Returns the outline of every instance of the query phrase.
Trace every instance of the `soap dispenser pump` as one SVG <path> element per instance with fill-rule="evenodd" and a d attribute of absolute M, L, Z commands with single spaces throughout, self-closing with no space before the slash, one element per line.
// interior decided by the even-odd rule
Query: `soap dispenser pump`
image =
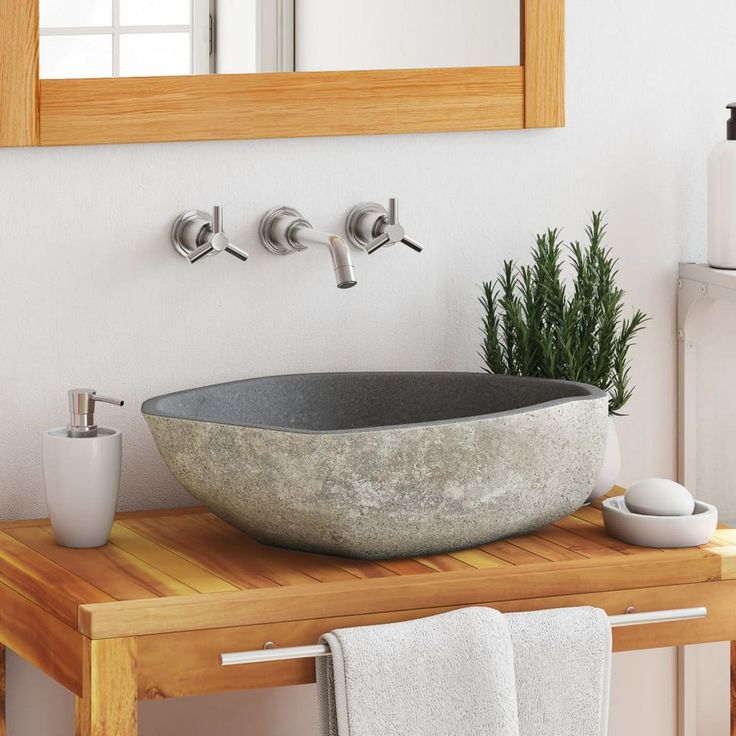
<path fill-rule="evenodd" d="M 106 544 L 113 524 L 119 488 L 122 454 L 122 435 L 120 430 L 98 427 L 95 421 L 95 409 L 98 401 L 123 407 L 124 401 L 98 395 L 94 389 L 73 389 L 68 392 L 70 416 L 68 426 L 47 430 L 43 436 L 43 465 L 45 490 L 52 530 L 57 543 L 62 546 L 81 548 L 98 547 Z"/>
<path fill-rule="evenodd" d="M 711 267 L 723 269 L 736 269 L 736 102 L 726 105 L 731 114 L 726 126 L 726 138 L 713 148 L 708 158 L 708 262 Z"/>

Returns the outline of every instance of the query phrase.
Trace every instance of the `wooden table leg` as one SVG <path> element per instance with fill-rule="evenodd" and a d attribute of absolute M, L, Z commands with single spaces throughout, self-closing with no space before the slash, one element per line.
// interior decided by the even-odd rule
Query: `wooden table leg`
<path fill-rule="evenodd" d="M 0 736 L 6 736 L 5 702 L 6 680 L 6 670 L 5 666 L 6 658 L 6 648 L 0 643 Z"/>
<path fill-rule="evenodd" d="M 86 640 L 83 652 L 83 671 L 82 696 L 76 699 L 76 736 L 137 736 L 137 692 L 136 647 L 134 638 Z"/>

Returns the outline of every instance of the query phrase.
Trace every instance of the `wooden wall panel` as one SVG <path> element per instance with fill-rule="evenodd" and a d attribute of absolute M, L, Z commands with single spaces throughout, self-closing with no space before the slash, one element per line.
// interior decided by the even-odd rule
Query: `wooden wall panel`
<path fill-rule="evenodd" d="M 523 61 L 525 69 L 525 128 L 553 127 L 562 127 L 565 123 L 565 25 L 564 0 L 524 0 L 524 56 Z"/>
<path fill-rule="evenodd" d="M 39 144 L 38 104 L 39 71 L 38 66 L 38 0 L 0 0 L 0 146 L 31 146 Z"/>

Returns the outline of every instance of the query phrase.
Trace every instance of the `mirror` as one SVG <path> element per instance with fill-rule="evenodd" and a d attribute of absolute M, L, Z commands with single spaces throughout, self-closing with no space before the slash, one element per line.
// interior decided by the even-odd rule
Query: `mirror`
<path fill-rule="evenodd" d="M 340 71 L 423 68 L 519 66 L 521 55 L 521 5 L 519 0 L 40 0 L 40 76 L 44 79 L 157 76 L 219 73 L 232 74 L 298 71 Z"/>

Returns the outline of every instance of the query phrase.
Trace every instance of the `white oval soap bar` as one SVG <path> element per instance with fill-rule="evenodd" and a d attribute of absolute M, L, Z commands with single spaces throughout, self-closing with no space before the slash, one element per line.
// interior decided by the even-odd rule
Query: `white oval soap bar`
<path fill-rule="evenodd" d="M 658 478 L 652 478 L 639 481 L 634 484 L 626 491 L 625 498 L 626 507 L 633 513 L 660 516 L 687 516 L 692 514 L 694 510 L 694 499 L 688 490 L 682 485 L 671 480 Z"/>

